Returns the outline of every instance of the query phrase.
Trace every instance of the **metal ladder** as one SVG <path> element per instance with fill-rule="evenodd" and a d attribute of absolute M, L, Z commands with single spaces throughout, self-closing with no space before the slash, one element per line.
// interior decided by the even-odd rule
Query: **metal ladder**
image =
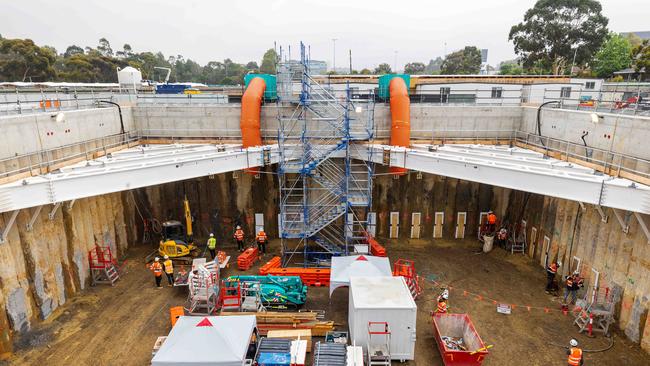
<path fill-rule="evenodd" d="M 368 344 L 367 348 L 368 356 L 368 366 L 390 366 L 391 364 L 390 344 L 391 340 L 389 327 L 387 322 L 368 322 Z M 373 342 L 373 335 L 375 338 L 380 338 L 384 341 Z"/>

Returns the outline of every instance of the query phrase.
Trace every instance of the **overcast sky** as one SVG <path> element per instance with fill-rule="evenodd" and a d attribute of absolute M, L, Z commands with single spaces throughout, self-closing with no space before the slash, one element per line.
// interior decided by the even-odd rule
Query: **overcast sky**
<path fill-rule="evenodd" d="M 493 65 L 503 60 L 514 58 L 513 46 L 507 40 L 510 27 L 523 19 L 524 12 L 534 4 L 534 0 L 391 1 L 377 0 L 324 0 L 318 1 L 262 0 L 235 1 L 185 0 L 113 0 L 106 1 L 72 0 L 60 1 L 0 0 L 0 34 L 6 38 L 30 38 L 40 45 L 50 45 L 62 53 L 68 45 L 96 46 L 99 38 L 107 37 L 114 50 L 128 42 L 136 51 L 162 51 L 166 56 L 179 54 L 202 63 L 229 58 L 237 62 L 260 61 L 264 51 L 274 45 L 292 45 L 292 56 L 296 55 L 299 40 L 311 45 L 312 58 L 333 62 L 333 38 L 336 38 L 336 67 L 348 66 L 348 50 L 352 49 L 353 67 L 359 69 L 386 62 L 393 66 L 397 54 L 398 70 L 408 61 L 424 62 L 468 45 L 489 49 L 488 62 Z M 617 32 L 650 30 L 650 0 L 602 0 L 604 14 L 610 19 L 609 28 Z"/>

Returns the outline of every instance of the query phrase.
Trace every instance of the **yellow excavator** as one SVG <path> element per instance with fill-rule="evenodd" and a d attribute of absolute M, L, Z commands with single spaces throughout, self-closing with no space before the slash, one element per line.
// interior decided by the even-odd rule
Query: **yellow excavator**
<path fill-rule="evenodd" d="M 174 260 L 181 260 L 190 263 L 192 259 L 198 255 L 198 249 L 194 244 L 193 239 L 192 220 L 189 202 L 185 196 L 184 200 L 185 228 L 181 222 L 174 220 L 167 221 L 162 224 L 162 233 L 163 237 L 158 248 L 158 254 L 162 257 L 165 255 Z"/>

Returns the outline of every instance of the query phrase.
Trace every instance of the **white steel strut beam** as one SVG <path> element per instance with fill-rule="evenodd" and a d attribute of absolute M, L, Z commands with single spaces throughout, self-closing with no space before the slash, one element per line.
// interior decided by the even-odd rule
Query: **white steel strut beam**
<path fill-rule="evenodd" d="M 164 145 L 141 146 L 110 154 L 98 159 L 81 162 L 48 174 L 28 178 L 0 186 L 0 213 L 49 204 L 54 204 L 49 218 L 53 218 L 61 202 L 160 184 L 266 165 L 279 162 L 277 145 L 272 145 L 243 149 L 237 145 L 219 145 L 176 144 Z"/>

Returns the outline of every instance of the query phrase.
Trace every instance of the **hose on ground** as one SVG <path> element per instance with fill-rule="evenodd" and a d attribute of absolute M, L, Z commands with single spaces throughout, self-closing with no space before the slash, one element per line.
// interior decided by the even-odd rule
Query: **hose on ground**
<path fill-rule="evenodd" d="M 608 337 L 610 342 L 608 346 L 604 348 L 598 349 L 588 350 L 590 349 L 582 349 L 583 352 L 588 353 L 596 353 L 603 352 L 607 351 L 612 348 L 614 343 L 614 340 L 613 335 L 612 337 Z M 560 347 L 566 349 L 570 348 L 569 347 L 549 341 L 547 343 L 553 346 Z"/>

